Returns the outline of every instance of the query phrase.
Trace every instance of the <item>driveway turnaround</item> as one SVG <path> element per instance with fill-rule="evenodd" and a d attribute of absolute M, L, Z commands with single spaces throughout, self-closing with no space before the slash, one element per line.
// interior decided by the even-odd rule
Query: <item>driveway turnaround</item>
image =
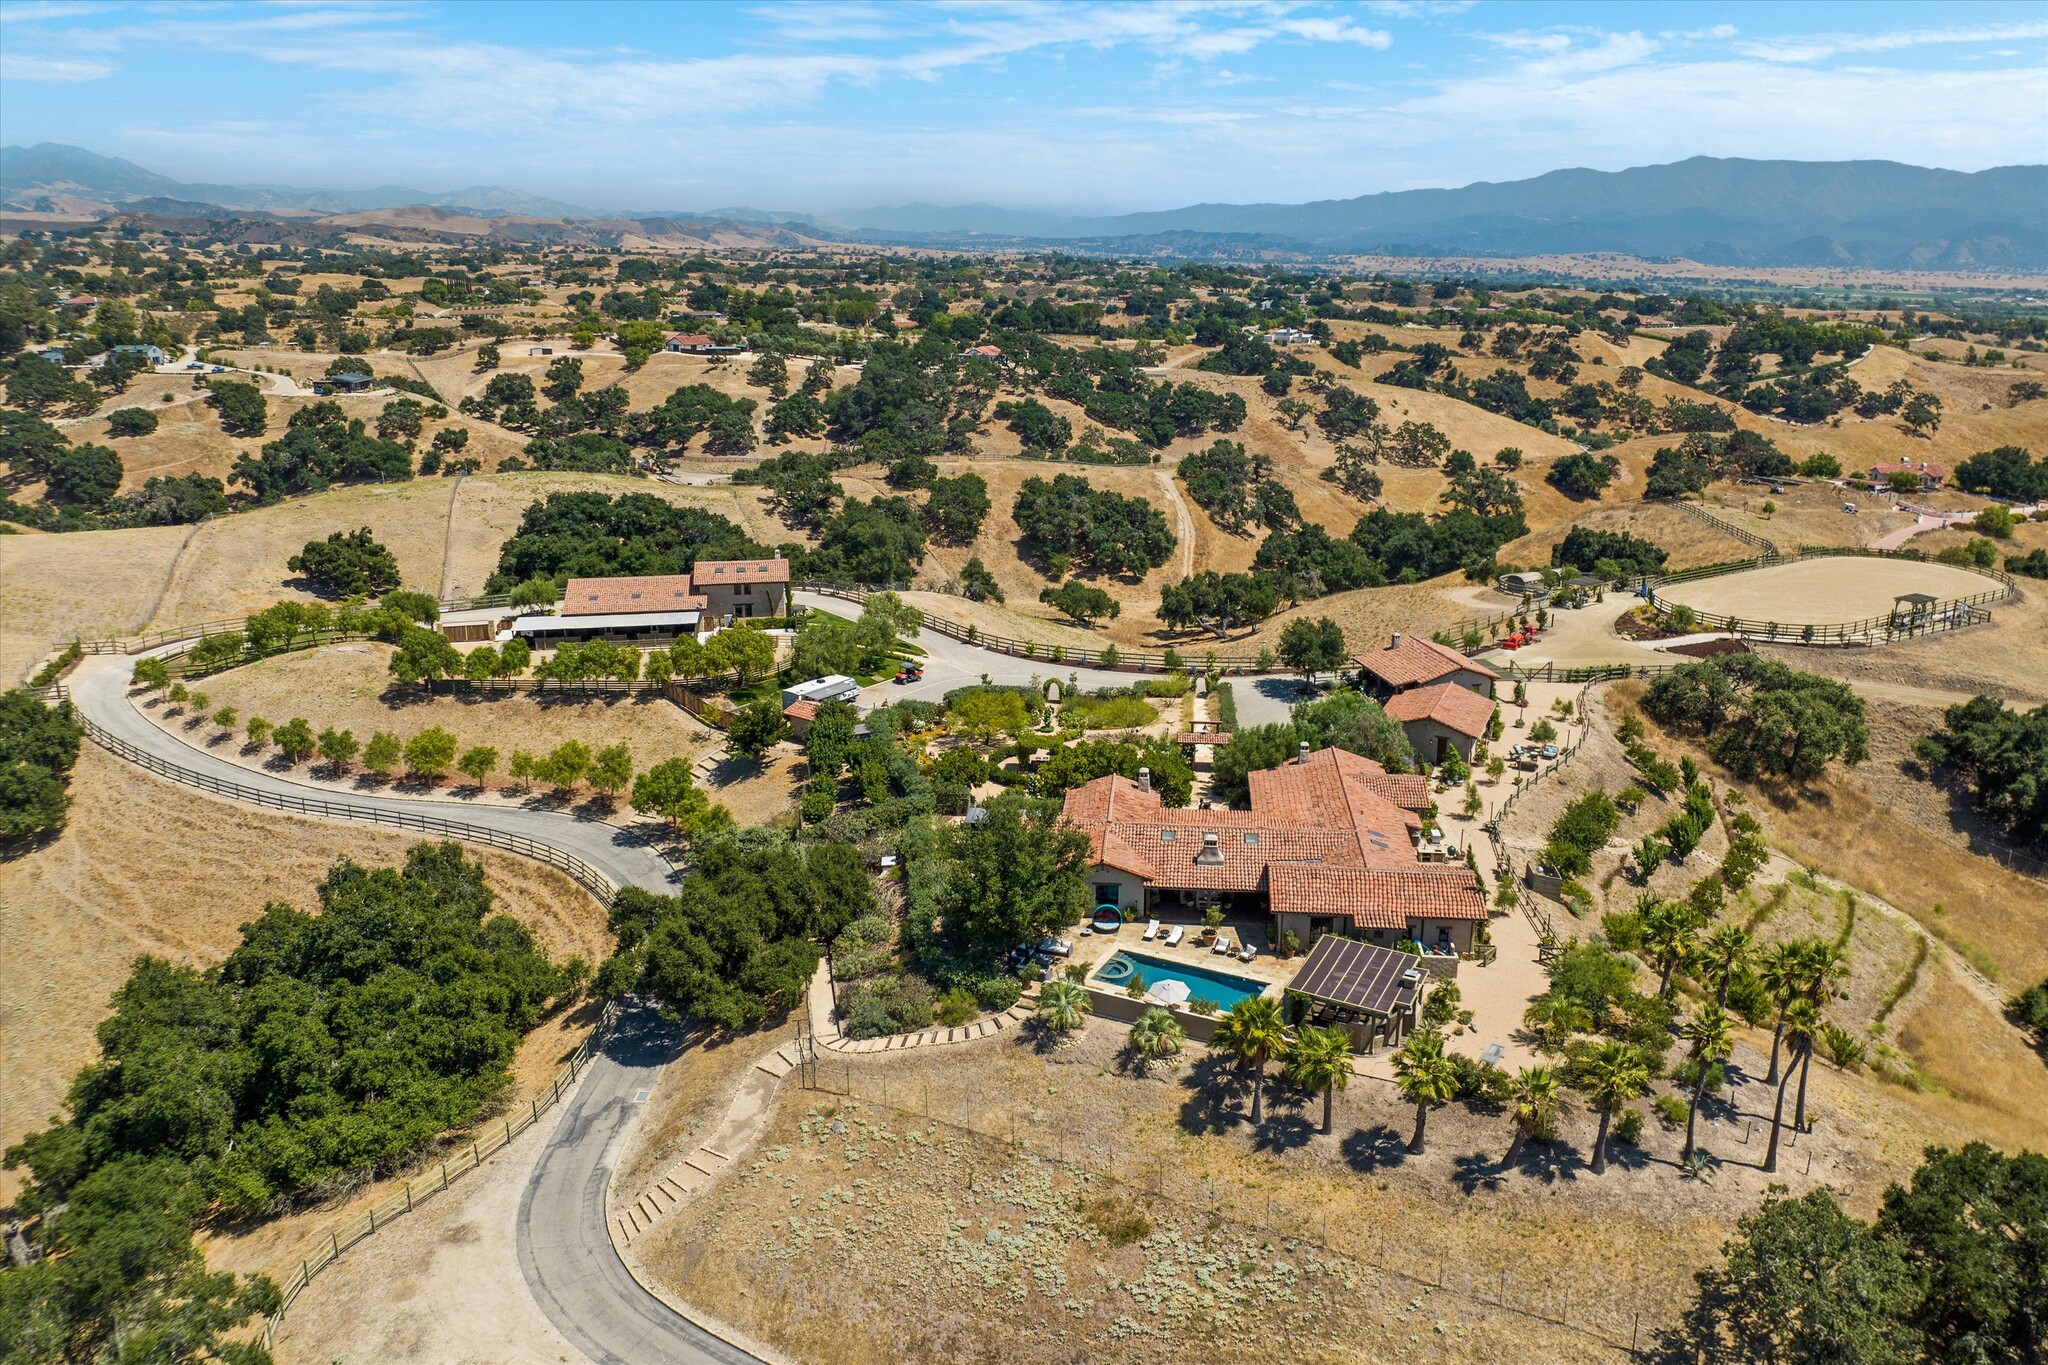
<path fill-rule="evenodd" d="M 863 700 L 872 706 L 908 698 L 938 702 L 949 691 L 981 683 L 984 677 L 992 684 L 1016 686 L 1057 681 L 1065 691 L 1071 678 L 1081 689 L 1126 688 L 1148 676 L 1142 673 L 1079 667 L 1042 658 L 1020 658 L 926 630 L 914 638 L 918 647 L 925 651 L 925 676 L 917 683 L 899 685 L 887 681 L 864 689 Z M 1303 697 L 1299 679 L 1292 675 L 1234 675 L 1231 680 L 1241 726 L 1288 721 L 1292 704 Z M 858 604 L 801 589 L 794 594 L 798 605 L 844 614 Z"/>
<path fill-rule="evenodd" d="M 639 1115 L 639 1101 L 681 1051 L 681 1033 L 650 1008 L 637 1005 L 621 1013 L 577 1088 L 539 1161 L 525 1193 L 518 1222 L 518 1253 L 522 1272 L 537 1303 L 562 1335 L 600 1365 L 759 1365 L 759 1358 L 680 1315 L 640 1286 L 622 1262 L 609 1233 L 605 1200 L 619 1144 Z"/>

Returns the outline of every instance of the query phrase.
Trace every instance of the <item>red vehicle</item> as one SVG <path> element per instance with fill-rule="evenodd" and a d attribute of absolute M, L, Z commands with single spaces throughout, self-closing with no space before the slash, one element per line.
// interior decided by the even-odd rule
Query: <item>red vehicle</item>
<path fill-rule="evenodd" d="M 893 681 L 898 684 L 906 684 L 920 681 L 923 675 L 923 669 L 919 666 L 906 665 L 900 668 Z"/>

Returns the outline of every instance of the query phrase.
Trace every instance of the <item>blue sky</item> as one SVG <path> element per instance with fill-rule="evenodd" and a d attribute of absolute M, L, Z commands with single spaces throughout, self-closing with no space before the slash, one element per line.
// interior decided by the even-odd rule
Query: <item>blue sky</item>
<path fill-rule="evenodd" d="M 1568 165 L 1615 169 L 1703 155 L 1811 159 L 1883 158 L 1967 170 L 2043 159 L 2048 147 L 2048 8 L 2038 4 L 1810 4 L 1180 3 L 768 4 L 436 3 L 115 4 L 30 0 L 0 5 L 0 128 L 9 142 L 69 141 L 186 180 L 355 187 L 397 182 L 428 191 L 495 183 L 603 208 L 704 209 L 742 204 L 824 212 L 914 200 L 1092 211 L 1162 208 L 1204 201 L 1296 201 L 1526 177 Z"/>

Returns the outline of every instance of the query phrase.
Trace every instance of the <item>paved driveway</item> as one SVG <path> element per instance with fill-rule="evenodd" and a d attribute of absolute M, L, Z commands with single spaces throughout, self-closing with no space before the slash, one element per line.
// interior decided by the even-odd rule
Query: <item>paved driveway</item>
<path fill-rule="evenodd" d="M 918 683 L 900 685 L 885 681 L 863 690 L 863 702 L 874 706 L 909 697 L 937 701 L 947 692 L 984 681 L 1008 686 L 1058 681 L 1065 690 L 1070 678 L 1081 688 L 1126 687 L 1148 675 L 1133 672 L 1088 668 L 1008 655 L 925 630 L 915 640 L 926 653 L 925 677 Z M 1249 725 L 1286 721 L 1291 705 L 1301 697 L 1299 679 L 1292 675 L 1233 676 L 1232 680 L 1240 724 Z M 798 604 L 844 615 L 858 606 L 845 600 L 799 590 L 795 595 Z"/>
<path fill-rule="evenodd" d="M 606 1196 L 618 1149 L 663 1068 L 681 1056 L 681 1032 L 649 1008 L 637 1007 L 622 1013 L 581 1081 L 528 1184 L 518 1222 L 518 1252 L 521 1269 L 538 1306 L 567 1339 L 598 1365 L 758 1365 L 758 1358 L 681 1316 L 642 1287 L 621 1262 L 607 1228 Z"/>

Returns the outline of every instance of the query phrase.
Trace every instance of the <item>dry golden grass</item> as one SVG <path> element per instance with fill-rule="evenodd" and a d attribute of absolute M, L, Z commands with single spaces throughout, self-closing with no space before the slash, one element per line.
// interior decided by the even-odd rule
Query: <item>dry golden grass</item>
<path fill-rule="evenodd" d="M 1362 1078 L 1337 1099 L 1335 1136 L 1315 1135 L 1321 1104 L 1273 1087 L 1274 1138 L 1258 1149 L 1212 1105 L 1229 1084 L 1199 1046 L 1148 1080 L 1118 1073 L 1121 1029 L 1094 1022 L 1081 1042 L 1045 1054 L 1007 1035 L 964 1051 L 931 1049 L 855 1066 L 862 1103 L 787 1088 L 756 1153 L 773 1159 L 729 1177 L 671 1216 L 635 1248 L 680 1296 L 800 1357 L 851 1361 L 1223 1361 L 1280 1353 L 1300 1361 L 1412 1358 L 1424 1338 L 1432 1359 L 1605 1359 L 1597 1342 L 1492 1306 L 1498 1292 L 1586 1321 L 1591 1307 L 1625 1339 L 1638 1304 L 1648 1326 L 1673 1307 L 1761 1180 L 1731 1164 L 1712 1188 L 1677 1180 L 1667 1167 L 1622 1163 L 1595 1181 L 1564 1151 L 1550 1176 L 1462 1184 L 1456 1173 L 1497 1163 L 1506 1123 L 1453 1105 L 1432 1116 L 1428 1156 L 1401 1156 L 1413 1114 L 1389 1085 Z M 1483 1299 L 1383 1275 L 1367 1258 L 1482 1289 Z M 897 1104 L 967 1123 L 993 1141 L 875 1104 L 885 1079 Z M 1121 1245 L 1101 1229 L 1130 1212 L 1147 1221 L 1151 1238 Z M 1276 1252 L 1295 1270 L 1275 1282 L 1254 1277 Z M 1098 1174 L 1111 1161 L 1124 1186 L 1105 1188 Z M 1574 1118 L 1566 1140 L 1584 1141 Z"/>
<path fill-rule="evenodd" d="M 2041 882 L 2007 870 L 1925 827 L 1895 791 L 1873 792 L 1872 780 L 1856 769 L 1835 765 L 1804 790 L 1737 782 L 1689 739 L 1665 733 L 1645 717 L 1655 747 L 1669 758 L 1691 753 L 1722 783 L 1744 791 L 1764 821 L 1768 840 L 1798 861 L 1848 885 L 1871 892 L 1909 914 L 1938 937 L 1971 945 L 1996 963 L 2004 983 L 2036 981 L 2048 972 L 2048 898 Z M 1606 690 L 1610 715 L 1639 714 L 1640 683 L 1615 683 Z M 1944 811 L 1947 798 L 1928 786 L 1920 810 Z"/>
<path fill-rule="evenodd" d="M 1946 1093 L 1914 1096 L 1913 1104 L 1950 1133 L 1941 1139 L 1953 1144 L 1980 1138 L 2008 1150 L 2026 1148 L 2039 1151 L 2048 1145 L 2048 1066 L 2008 1022 L 1991 1014 L 1950 972 L 1937 974 L 1928 992 L 1900 1023 L 1900 1044 Z"/>
<path fill-rule="evenodd" d="M 395 832 L 292 817 L 219 801 L 143 773 L 87 744 L 72 778 L 72 814 L 59 837 L 0 864 L 0 941 L 14 966 L 0 977 L 0 1145 L 8 1145 L 57 1114 L 72 1075 L 95 1055 L 94 1031 L 136 956 L 146 953 L 197 966 L 213 965 L 239 941 L 238 929 L 274 900 L 311 905 L 313 886 L 338 856 L 367 864 L 395 863 L 417 839 Z M 549 868 L 491 850 L 470 850 L 486 866 L 501 909 L 525 923 L 553 956 L 581 955 L 594 964 L 610 951 L 603 910 L 567 877 Z M 560 1046 L 545 1030 L 535 1035 L 517 1067 L 522 1079 Z M 0 1176 L 0 1198 L 11 1198 L 19 1176 Z"/>
<path fill-rule="evenodd" d="M 1745 543 L 1664 503 L 1625 502 L 1611 503 L 1603 501 L 1592 504 L 1569 521 L 1549 526 L 1500 548 L 1499 561 L 1521 565 L 1549 565 L 1552 551 L 1576 525 L 1595 530 L 1624 532 L 1649 540 L 1669 553 L 1668 568 L 1676 570 L 1739 559 L 1754 553 Z"/>
<path fill-rule="evenodd" d="M 313 599 L 311 594 L 287 587 L 287 561 L 310 540 L 366 526 L 396 557 L 405 587 L 438 594 L 454 481 L 430 479 L 392 485 L 345 488 L 221 518 L 202 526 L 178 562 L 171 584 L 150 624 L 162 628 L 244 614 L 286 598 Z"/>
<path fill-rule="evenodd" d="M 1827 483 L 1808 483 L 1785 487 L 1784 493 L 1774 493 L 1766 486 L 1737 484 L 1723 481 L 1711 485 L 1702 501 L 1712 513 L 1768 539 L 1787 552 L 1803 545 L 1860 547 L 1871 544 L 1887 534 L 1915 523 L 1915 514 L 1897 511 L 1888 497 L 1870 492 L 1839 488 Z M 1840 507 L 1847 501 L 1860 509 L 1854 514 L 1844 513 Z M 1766 503 L 1776 508 L 1768 515 L 1763 511 Z"/>
<path fill-rule="evenodd" d="M 95 638 L 132 632 L 148 616 L 181 545 L 193 528 L 180 526 L 61 534 L 0 534 L 0 681 L 11 687 L 36 660 L 74 638 Z"/>

